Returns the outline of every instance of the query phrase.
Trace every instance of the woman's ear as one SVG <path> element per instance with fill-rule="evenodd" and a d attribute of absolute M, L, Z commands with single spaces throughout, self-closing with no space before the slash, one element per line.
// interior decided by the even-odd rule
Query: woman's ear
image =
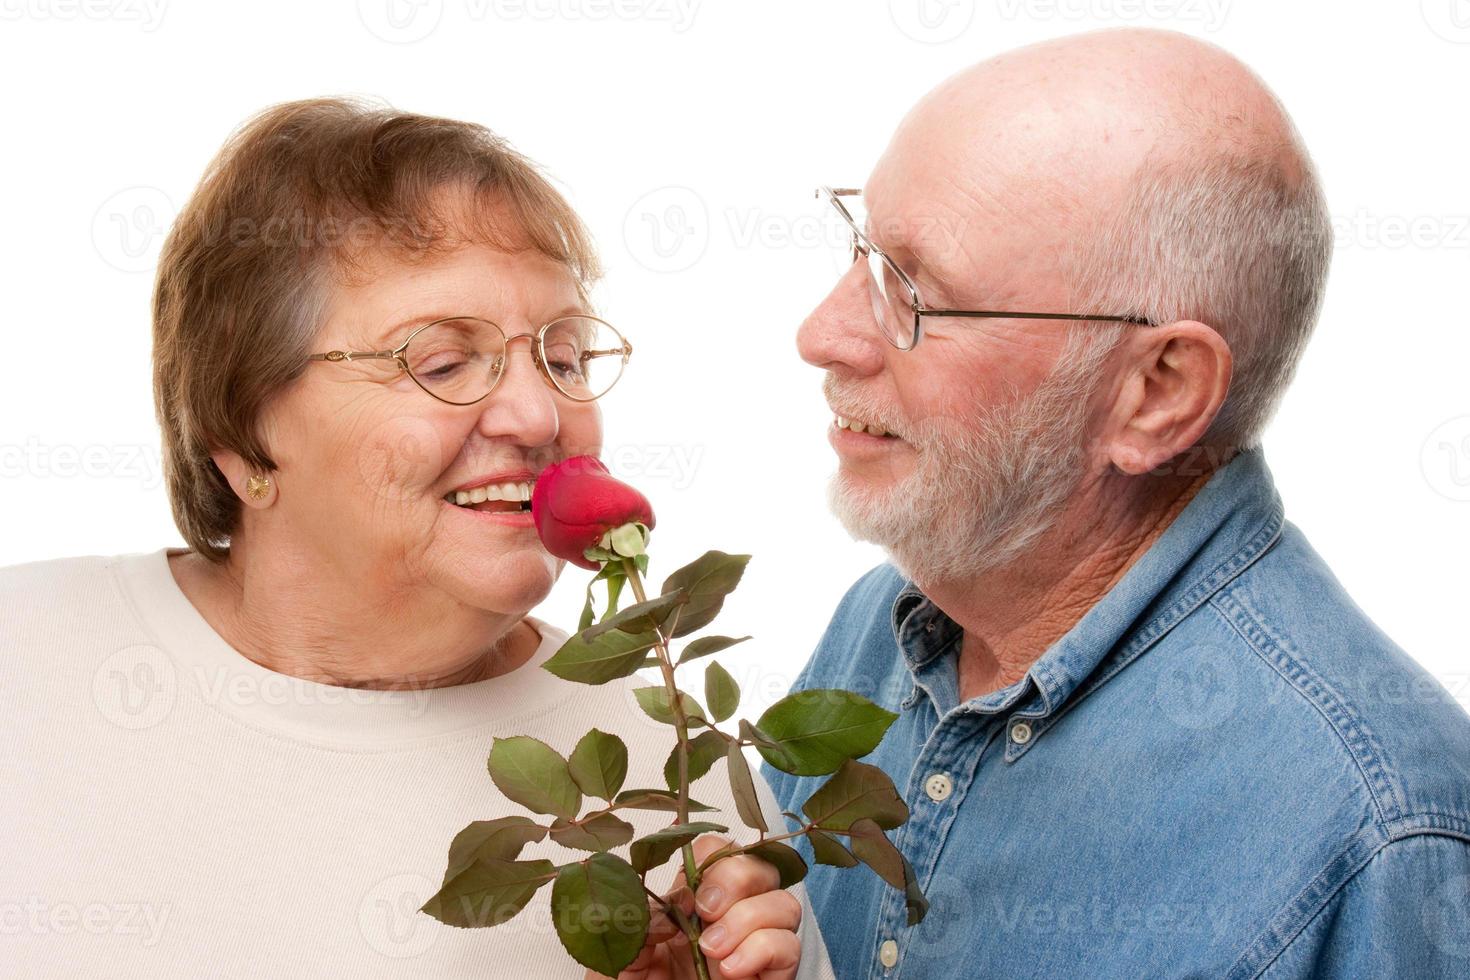
<path fill-rule="evenodd" d="M 211 452 L 211 458 L 240 500 L 248 506 L 260 509 L 268 507 L 274 502 L 276 490 L 275 482 L 270 473 L 249 466 L 239 454 L 227 449 L 218 449 Z"/>
<path fill-rule="evenodd" d="M 1135 475 L 1149 472 L 1193 446 L 1205 434 L 1224 404 L 1231 380 L 1233 360 L 1229 346 L 1213 328 L 1196 321 L 1178 321 L 1170 324 L 1137 329 L 1125 342 L 1129 349 L 1124 374 L 1116 397 L 1105 449 L 1110 462 L 1123 472 Z"/>

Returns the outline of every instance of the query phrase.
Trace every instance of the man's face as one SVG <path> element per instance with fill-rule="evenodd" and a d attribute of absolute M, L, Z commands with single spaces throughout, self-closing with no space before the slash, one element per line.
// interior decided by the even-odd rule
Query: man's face
<path fill-rule="evenodd" d="M 1100 367 L 1069 341 L 1065 322 L 925 317 L 922 342 L 912 351 L 900 351 L 883 339 L 870 303 L 866 267 L 860 263 L 852 267 L 802 325 L 797 341 L 804 360 L 827 371 L 824 389 L 835 416 L 865 424 L 869 432 L 834 425 L 828 435 L 840 462 L 831 488 L 833 508 L 853 536 L 885 546 L 901 569 L 921 582 L 952 580 L 1009 560 L 1050 523 L 1084 476 L 1080 454 L 1090 421 L 1089 397 Z M 942 138 L 929 139 L 922 123 L 905 125 L 864 187 L 868 235 L 911 276 L 925 305 L 936 308 L 1069 311 L 1074 307 L 1062 284 L 1059 220 L 1015 179 L 957 164 Z M 955 174 L 977 174 L 979 180 L 964 181 Z"/>

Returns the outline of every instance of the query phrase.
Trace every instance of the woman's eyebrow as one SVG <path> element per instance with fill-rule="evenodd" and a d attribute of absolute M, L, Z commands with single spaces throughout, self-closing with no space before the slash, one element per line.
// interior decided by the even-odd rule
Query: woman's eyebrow
<path fill-rule="evenodd" d="M 418 315 L 398 322 L 377 335 L 372 344 L 374 350 L 389 349 L 402 342 L 402 337 L 413 329 L 438 320 L 459 317 L 473 317 L 486 320 L 499 325 L 499 321 L 493 318 L 466 312 L 462 308 L 454 311 L 441 311 Z M 584 304 L 573 304 L 562 308 L 539 322 L 546 323 L 564 317 L 576 315 L 592 315 Z"/>

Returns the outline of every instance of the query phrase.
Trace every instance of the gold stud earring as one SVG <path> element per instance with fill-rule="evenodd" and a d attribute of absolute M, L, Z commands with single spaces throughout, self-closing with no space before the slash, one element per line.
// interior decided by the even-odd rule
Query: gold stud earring
<path fill-rule="evenodd" d="M 251 498 L 257 500 L 263 499 L 268 493 L 270 485 L 270 481 L 268 477 L 257 475 L 252 475 L 247 479 L 246 492 Z"/>

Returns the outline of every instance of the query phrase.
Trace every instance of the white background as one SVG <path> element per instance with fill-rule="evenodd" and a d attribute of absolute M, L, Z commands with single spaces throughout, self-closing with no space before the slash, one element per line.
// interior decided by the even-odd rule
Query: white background
<path fill-rule="evenodd" d="M 1470 1 L 1404 0 L 1392 4 L 1261 0 L 884 0 L 845 4 L 705 0 L 364 0 L 354 3 L 0 0 L 0 76 L 7 94 L 0 174 L 6 365 L 0 388 L 0 565 L 70 555 L 148 551 L 180 542 L 164 496 L 150 393 L 149 302 L 155 256 L 169 222 L 232 127 L 267 104 L 315 95 L 378 95 L 400 108 L 485 123 L 548 168 L 595 231 L 609 270 L 599 303 L 638 345 L 629 376 L 607 402 L 609 462 L 648 493 L 658 510 L 654 578 L 710 547 L 756 554 L 719 627 L 758 638 L 722 660 L 745 685 L 749 713 L 776 699 L 805 661 L 841 592 L 881 556 L 849 541 L 825 510 L 824 484 L 833 467 L 819 373 L 795 356 L 794 329 L 835 278 L 811 190 L 816 183 L 861 183 L 907 105 L 955 69 L 1017 45 L 1102 26 L 1171 26 L 1225 46 L 1262 74 L 1292 112 L 1323 173 L 1339 242 L 1323 321 L 1265 445 L 1289 511 L 1368 612 L 1465 703 L 1470 703 L 1466 557 L 1470 554 L 1470 346 L 1465 299 L 1470 247 L 1463 98 L 1470 89 Z M 539 614 L 573 626 L 585 576 L 573 569 Z"/>

